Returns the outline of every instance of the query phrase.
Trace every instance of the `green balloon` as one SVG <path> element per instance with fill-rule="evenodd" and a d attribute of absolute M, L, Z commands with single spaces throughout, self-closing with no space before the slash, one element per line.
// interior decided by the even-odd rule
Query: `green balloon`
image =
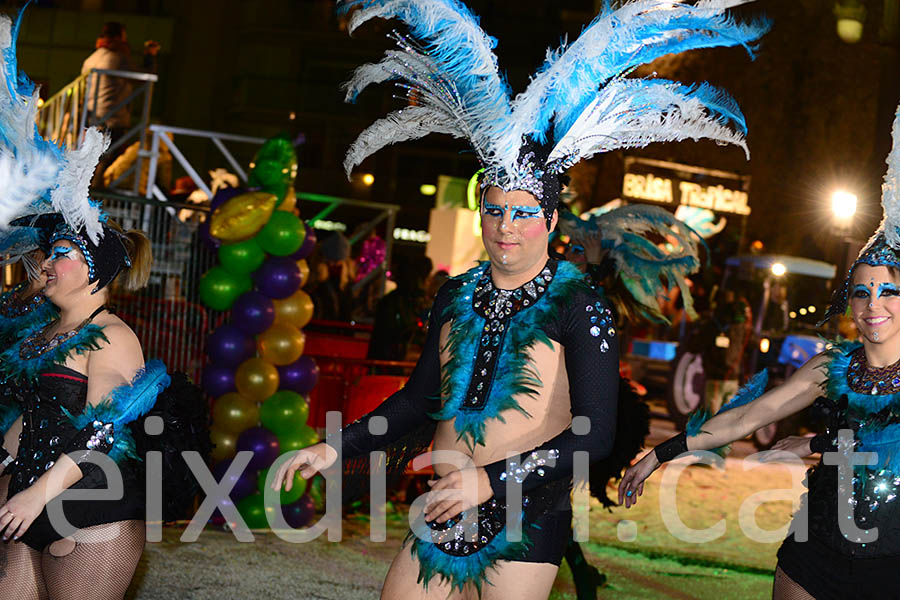
<path fill-rule="evenodd" d="M 306 491 L 307 486 L 307 482 L 300 474 L 299 470 L 295 473 L 293 485 L 289 493 L 282 488 L 280 494 L 280 504 L 285 505 L 290 504 L 300 499 Z M 267 477 L 270 469 L 261 470 L 258 476 L 258 488 L 261 494 L 264 494 L 267 486 Z"/>
<path fill-rule="evenodd" d="M 282 453 L 301 449 L 318 443 L 319 438 L 314 429 L 304 426 L 293 431 L 280 434 L 276 433 L 276 436 L 279 442 L 279 446 Z"/>
<path fill-rule="evenodd" d="M 240 242 L 220 245 L 218 252 L 219 260 L 223 267 L 230 272 L 237 275 L 249 274 L 255 271 L 261 266 L 265 259 L 265 253 L 253 238 Z"/>
<path fill-rule="evenodd" d="M 273 512 L 275 507 L 270 508 L 265 506 L 263 494 L 257 493 L 248 496 L 237 503 L 237 508 L 246 523 L 247 527 L 251 529 L 266 529 L 270 527 L 266 515 L 269 512 Z"/>
<path fill-rule="evenodd" d="M 275 256 L 288 256 L 298 251 L 305 238 L 305 228 L 301 220 L 292 213 L 284 211 L 275 211 L 266 225 L 260 230 L 255 239 L 263 250 Z"/>
<path fill-rule="evenodd" d="M 307 491 L 315 506 L 316 512 L 325 512 L 325 478 L 317 474 L 308 482 Z"/>
<path fill-rule="evenodd" d="M 230 309 L 237 297 L 252 288 L 252 282 L 249 276 L 245 274 L 233 274 L 220 265 L 210 268 L 202 277 L 199 286 L 199 296 L 204 305 L 212 309 L 222 311 Z"/>
<path fill-rule="evenodd" d="M 278 436 L 284 434 L 288 435 L 306 426 L 309 410 L 306 401 L 300 394 L 287 390 L 280 390 L 265 400 L 260 409 L 260 421 L 264 427 L 273 432 Z"/>
<path fill-rule="evenodd" d="M 269 193 L 273 193 L 278 197 L 279 203 L 283 201 L 288 188 L 292 186 L 296 177 L 298 166 L 296 153 L 291 140 L 287 135 L 282 133 L 266 141 L 256 154 L 252 162 L 252 167 L 248 177 L 248 186 L 253 187 L 261 187 Z"/>

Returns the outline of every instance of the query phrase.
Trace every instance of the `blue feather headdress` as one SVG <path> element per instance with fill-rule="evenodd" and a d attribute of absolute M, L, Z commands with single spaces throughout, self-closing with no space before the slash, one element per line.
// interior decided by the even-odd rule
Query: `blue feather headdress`
<path fill-rule="evenodd" d="M 532 193 L 551 214 L 559 197 L 559 175 L 579 161 L 601 152 L 645 146 L 654 142 L 704 138 L 745 148 L 745 120 L 731 96 L 708 85 L 689 86 L 661 80 L 625 78 L 633 69 L 666 54 L 719 46 L 742 46 L 752 53 L 752 43 L 768 30 L 768 21 L 738 24 L 727 13 L 728 9 L 754 0 L 704 0 L 691 4 L 668 0 L 634 0 L 613 11 L 609 2 L 575 42 L 548 52 L 546 61 L 524 92 L 512 99 L 505 79 L 500 75 L 493 49 L 497 42 L 480 29 L 477 18 L 458 0 L 338 0 L 338 10 L 344 13 L 357 9 L 350 18 L 350 32 L 372 18 L 399 19 L 409 27 L 409 35 L 393 34 L 400 49 L 388 51 L 380 63 L 360 66 L 345 87 L 350 102 L 368 85 L 393 80 L 403 89 L 411 104 L 370 125 L 353 143 L 343 164 L 348 174 L 368 156 L 388 145 L 437 132 L 468 140 L 485 169 L 484 185 L 496 186 L 508 191 L 519 189 Z"/>
<path fill-rule="evenodd" d="M 99 205 L 91 202 L 88 195 L 90 182 L 101 155 L 109 145 L 108 137 L 94 127 L 86 131 L 79 148 L 65 149 L 41 137 L 37 130 L 36 121 L 39 95 L 35 86 L 17 66 L 16 43 L 24 12 L 24 6 L 14 24 L 8 16 L 0 15 L 0 259 L 12 260 L 38 246 L 26 243 L 30 234 L 10 225 L 13 220 L 24 215 L 59 212 L 74 231 L 84 230 L 95 243 L 103 235 Z"/>

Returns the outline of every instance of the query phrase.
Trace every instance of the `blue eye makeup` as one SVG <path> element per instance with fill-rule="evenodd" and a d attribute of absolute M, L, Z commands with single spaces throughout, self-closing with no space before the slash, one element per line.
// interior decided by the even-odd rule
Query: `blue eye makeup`
<path fill-rule="evenodd" d="M 542 209 L 538 206 L 512 206 L 512 220 L 535 218 L 541 217 Z"/>
<path fill-rule="evenodd" d="M 881 283 L 878 287 L 878 297 L 893 296 L 900 294 L 900 289 L 895 284 L 891 283 Z"/>
<path fill-rule="evenodd" d="M 51 254 L 49 258 L 51 262 L 58 260 L 62 258 L 67 258 L 74 261 L 74 255 L 71 254 L 72 248 L 64 246 L 53 246 Z"/>
<path fill-rule="evenodd" d="M 495 204 L 484 202 L 484 207 L 483 212 L 488 215 L 502 218 L 505 212 L 504 207 Z"/>

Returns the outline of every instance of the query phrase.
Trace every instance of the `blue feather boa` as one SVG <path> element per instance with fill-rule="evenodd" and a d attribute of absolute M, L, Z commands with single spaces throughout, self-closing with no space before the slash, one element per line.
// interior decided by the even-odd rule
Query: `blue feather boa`
<path fill-rule="evenodd" d="M 113 389 L 104 400 L 96 405 L 88 405 L 82 413 L 74 415 L 63 408 L 64 414 L 76 429 L 81 430 L 96 420 L 114 425 L 115 441 L 109 455 L 116 463 L 126 458 L 138 458 L 135 449 L 135 442 L 127 425 L 144 415 L 152 409 L 159 394 L 168 387 L 171 381 L 164 364 L 158 360 L 150 360 L 137 373 L 129 384 L 124 384 Z"/>
<path fill-rule="evenodd" d="M 0 381 L 7 381 L 13 379 L 35 380 L 40 373 L 52 364 L 64 364 L 68 355 L 73 352 L 79 354 L 100 349 L 100 341 L 108 343 L 108 339 L 103 333 L 103 327 L 92 324 L 88 324 L 83 327 L 71 338 L 44 353 L 28 359 L 22 358 L 19 353 L 20 345 L 24 339 L 39 331 L 45 324 L 37 324 L 23 334 L 17 343 L 8 348 L 0 354 Z"/>
<path fill-rule="evenodd" d="M 49 300 L 45 301 L 28 312 L 18 317 L 6 317 L 0 314 L 0 340 L 7 339 L 16 339 L 22 336 L 24 333 L 32 331 L 42 327 L 58 316 L 58 312 L 56 308 Z M 4 303 L 17 290 L 13 289 L 0 296 L 0 304 Z"/>
<path fill-rule="evenodd" d="M 452 590 L 462 591 L 467 584 L 474 584 L 480 598 L 483 582 L 491 585 L 485 574 L 488 568 L 494 568 L 498 560 L 519 560 L 526 554 L 533 544 L 524 526 L 520 542 L 510 542 L 507 538 L 507 530 L 505 526 L 491 541 L 478 552 L 465 556 L 449 555 L 438 548 L 435 544 L 418 538 L 411 530 L 406 539 L 412 542 L 410 552 L 419 562 L 418 582 L 427 590 L 428 584 L 437 575 L 441 583 L 448 583 Z M 426 525 L 420 533 L 426 538 L 430 535 L 430 529 Z"/>
<path fill-rule="evenodd" d="M 584 276 L 572 263 L 560 262 L 555 275 L 543 296 L 531 307 L 520 311 L 511 318 L 500 352 L 490 393 L 484 408 L 477 411 L 461 409 L 473 373 L 475 358 L 485 321 L 472 307 L 472 299 L 475 287 L 489 264 L 485 263 L 458 277 L 463 283 L 448 307 L 452 323 L 447 345 L 450 357 L 442 372 L 441 393 L 446 400 L 441 409 L 429 416 L 437 420 L 453 420 L 458 440 L 465 441 L 471 450 L 477 445 L 484 445 L 485 422 L 491 418 L 504 422 L 502 413 L 511 409 L 531 416 L 516 400 L 517 396 L 536 396 L 542 384 L 531 363 L 529 351 L 536 343 L 553 344 L 542 328 L 549 319 L 555 318 L 557 310 L 574 291 L 587 285 L 584 281 Z"/>
<path fill-rule="evenodd" d="M 848 400 L 848 411 L 857 417 L 876 413 L 890 406 L 900 406 L 900 393 L 892 394 L 866 394 L 853 391 L 847 382 L 847 376 L 853 352 L 862 346 L 860 342 L 844 341 L 833 344 L 828 353 L 830 360 L 825 366 L 828 377 L 826 387 L 828 395 L 833 400 L 846 395 Z M 860 445 L 856 448 L 856 452 L 874 452 L 878 454 L 877 463 L 870 465 L 862 465 L 854 468 L 858 473 L 866 469 L 879 473 L 883 468 L 895 475 L 900 475 L 900 422 L 881 426 L 876 423 L 863 424 L 855 435 Z"/>
<path fill-rule="evenodd" d="M 742 386 L 734 396 L 717 411 L 716 416 L 733 409 L 747 404 L 755 400 L 764 393 L 768 382 L 768 370 L 765 369 L 754 375 L 744 386 Z M 688 437 L 693 437 L 699 435 L 702 431 L 702 427 L 710 417 L 709 411 L 705 408 L 701 408 L 692 414 L 689 420 L 685 430 Z"/>

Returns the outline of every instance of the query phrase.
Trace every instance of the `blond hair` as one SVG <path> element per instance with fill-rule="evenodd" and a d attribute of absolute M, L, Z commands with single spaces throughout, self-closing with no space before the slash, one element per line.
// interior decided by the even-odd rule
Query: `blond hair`
<path fill-rule="evenodd" d="M 141 230 L 134 230 L 124 231 L 119 224 L 110 219 L 107 224 L 112 229 L 121 234 L 131 266 L 123 270 L 119 278 L 119 284 L 124 290 L 135 291 L 142 289 L 148 282 L 153 261 L 151 243 L 147 236 Z"/>

